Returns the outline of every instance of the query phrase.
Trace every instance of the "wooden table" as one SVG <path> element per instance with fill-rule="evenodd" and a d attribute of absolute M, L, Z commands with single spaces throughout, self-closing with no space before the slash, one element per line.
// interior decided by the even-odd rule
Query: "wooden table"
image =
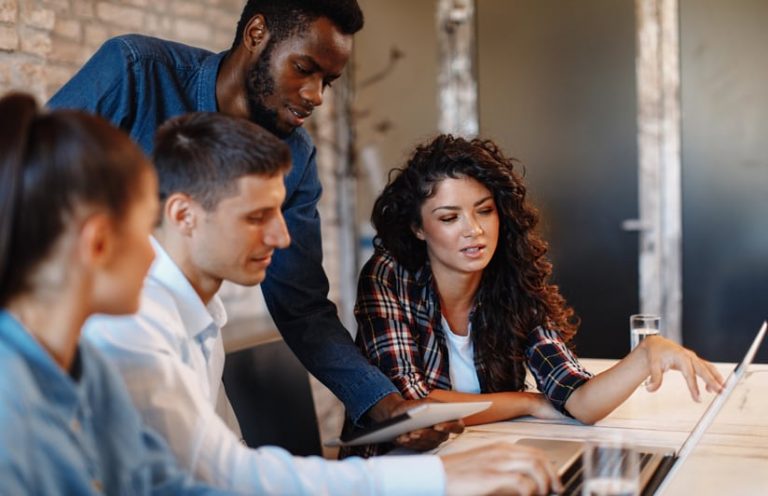
<path fill-rule="evenodd" d="M 678 472 L 664 494 L 689 496 L 712 495 L 768 495 L 768 365 L 758 364 L 750 367 L 747 375 L 738 386 L 696 449 Z M 663 446 L 678 450 L 714 396 L 702 389 L 702 403 L 696 403 L 691 399 L 684 380 L 678 372 L 672 371 L 665 374 L 661 390 L 651 394 L 641 387 L 623 404 L 607 417 L 593 426 L 586 426 L 572 420 L 558 421 L 546 421 L 526 417 L 509 421 L 470 427 L 462 434 L 441 445 L 435 452 L 441 454 L 459 451 L 501 439 L 512 441 L 525 437 L 543 437 L 582 440 L 607 440 L 620 436 L 623 440 L 640 446 L 644 445 Z M 615 360 L 582 359 L 582 363 L 592 372 L 597 373 L 611 366 Z M 716 364 L 725 378 L 735 364 Z"/>

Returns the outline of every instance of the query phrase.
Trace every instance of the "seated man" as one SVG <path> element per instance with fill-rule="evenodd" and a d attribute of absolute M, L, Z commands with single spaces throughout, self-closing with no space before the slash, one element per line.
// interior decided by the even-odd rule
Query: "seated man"
<path fill-rule="evenodd" d="M 295 457 L 277 447 L 250 449 L 239 442 L 237 427 L 222 386 L 224 354 L 221 330 L 227 317 L 216 293 L 224 279 L 246 286 L 262 282 L 275 250 L 289 246 L 290 238 L 280 209 L 285 197 L 284 177 L 291 163 L 287 146 L 271 134 L 249 121 L 214 113 L 197 113 L 174 118 L 158 130 L 154 157 L 159 180 L 162 217 L 153 235 L 157 257 L 144 284 L 139 313 L 131 317 L 100 317 L 87 323 L 85 335 L 114 361 L 122 373 L 134 402 L 146 421 L 165 437 L 182 465 L 213 485 L 251 493 L 322 494 L 481 494 L 501 491 L 546 492 L 556 478 L 542 454 L 503 444 L 443 457 L 429 456 L 392 457 L 369 460 L 354 458 L 341 462 Z"/>

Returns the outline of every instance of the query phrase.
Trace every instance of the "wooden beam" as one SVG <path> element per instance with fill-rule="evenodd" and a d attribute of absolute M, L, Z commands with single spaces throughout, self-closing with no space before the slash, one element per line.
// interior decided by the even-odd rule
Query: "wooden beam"
<path fill-rule="evenodd" d="M 667 337 L 682 343 L 681 164 L 680 85 L 678 0 L 636 0 L 637 44 L 636 70 L 637 74 L 638 114 L 639 190 L 639 207 L 640 221 L 634 226 L 640 230 L 639 290 L 641 312 L 659 314 Z"/>
<path fill-rule="evenodd" d="M 474 137 L 478 134 L 477 87 L 474 70 L 475 30 L 475 0 L 437 0 L 437 31 L 439 52 L 438 75 L 438 128 L 441 133 L 450 133 L 467 137 Z"/>

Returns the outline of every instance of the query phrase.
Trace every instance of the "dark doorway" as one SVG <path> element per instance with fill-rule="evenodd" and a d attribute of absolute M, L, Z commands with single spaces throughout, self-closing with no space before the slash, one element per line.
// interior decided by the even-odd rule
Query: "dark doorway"
<path fill-rule="evenodd" d="M 619 358 L 629 351 L 628 316 L 638 310 L 638 235 L 621 231 L 622 220 L 637 218 L 637 153 L 634 2 L 626 0 L 539 1 L 484 0 L 477 2 L 478 28 L 478 71 L 481 135 L 496 139 L 508 153 L 520 159 L 526 167 L 530 194 L 542 213 L 544 232 L 551 245 L 550 257 L 555 266 L 555 281 L 582 319 L 582 327 L 576 339 L 577 353 L 582 356 Z"/>

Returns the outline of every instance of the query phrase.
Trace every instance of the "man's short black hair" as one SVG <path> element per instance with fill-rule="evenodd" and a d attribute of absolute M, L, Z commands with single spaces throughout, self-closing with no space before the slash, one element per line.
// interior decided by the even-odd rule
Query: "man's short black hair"
<path fill-rule="evenodd" d="M 326 17 L 338 27 L 342 34 L 349 35 L 355 34 L 363 27 L 364 21 L 363 14 L 356 0 L 249 0 L 246 4 L 240 18 L 232 48 L 236 48 L 242 41 L 243 33 L 247 24 L 255 15 L 260 14 L 264 16 L 271 38 L 270 42 L 279 42 L 305 29 L 312 22 L 321 17 Z"/>
<path fill-rule="evenodd" d="M 209 211 L 214 210 L 221 199 L 237 192 L 237 180 L 244 176 L 255 175 L 271 177 L 290 168 L 290 152 L 288 146 L 265 129 L 245 119 L 228 116 L 220 113 L 190 113 L 169 120 L 160 127 L 156 133 L 153 159 L 158 175 L 160 199 L 163 203 L 171 194 L 179 192 L 187 194 Z"/>

